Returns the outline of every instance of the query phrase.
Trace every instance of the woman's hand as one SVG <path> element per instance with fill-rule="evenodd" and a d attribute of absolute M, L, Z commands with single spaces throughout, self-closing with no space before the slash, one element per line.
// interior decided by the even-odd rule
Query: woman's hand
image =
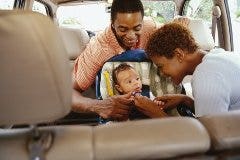
<path fill-rule="evenodd" d="M 163 108 L 167 110 L 170 109 L 176 108 L 180 103 L 181 105 L 181 103 L 186 105 L 191 108 L 194 106 L 194 102 L 193 99 L 185 95 L 181 94 L 168 94 L 158 97 L 155 98 L 154 101 L 160 101 L 164 102 Z"/>
<path fill-rule="evenodd" d="M 165 117 L 168 115 L 162 110 L 162 106 L 157 105 L 161 103 L 153 102 L 152 100 L 145 96 L 139 95 L 135 95 L 134 99 L 134 103 L 138 110 L 145 114 L 146 115 L 152 118 L 156 118 Z"/>

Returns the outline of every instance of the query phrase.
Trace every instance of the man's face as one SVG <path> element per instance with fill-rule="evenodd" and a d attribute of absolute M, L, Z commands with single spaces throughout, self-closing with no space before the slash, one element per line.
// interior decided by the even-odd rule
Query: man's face
<path fill-rule="evenodd" d="M 115 30 L 117 38 L 119 39 L 124 46 L 124 47 L 131 48 L 129 49 L 136 47 L 137 44 L 139 40 L 139 38 L 142 32 L 143 20 L 143 18 L 141 12 L 137 12 L 133 13 L 117 13 L 116 19 L 115 20 L 112 25 Z"/>
<path fill-rule="evenodd" d="M 117 77 L 118 84 L 116 85 L 116 89 L 120 92 L 124 94 L 129 93 L 134 91 L 139 92 L 141 92 L 142 87 L 142 83 L 140 78 L 137 72 L 133 69 L 126 69 L 128 70 L 121 71 L 117 74 L 116 79 Z"/>

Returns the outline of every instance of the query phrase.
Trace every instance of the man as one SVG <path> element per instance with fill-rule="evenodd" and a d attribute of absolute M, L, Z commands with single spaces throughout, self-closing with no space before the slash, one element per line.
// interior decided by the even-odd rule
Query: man
<path fill-rule="evenodd" d="M 128 119 L 129 109 L 128 105 L 132 104 L 131 103 L 130 94 L 120 95 L 111 97 L 103 100 L 99 100 L 83 97 L 81 93 L 85 90 L 92 84 L 95 79 L 96 75 L 99 70 L 107 60 L 116 55 L 120 54 L 124 51 L 132 49 L 145 49 L 147 41 L 152 33 L 157 29 L 156 24 L 152 21 L 148 20 L 148 21 L 143 20 L 144 12 L 143 6 L 140 0 L 114 0 L 112 4 L 111 13 L 111 22 L 110 27 L 106 28 L 104 32 L 92 38 L 86 48 L 79 56 L 76 60 L 73 72 L 73 89 L 74 87 L 73 96 L 73 110 L 77 112 L 79 111 L 94 112 L 98 114 L 104 118 L 108 118 L 120 120 L 124 120 Z"/>

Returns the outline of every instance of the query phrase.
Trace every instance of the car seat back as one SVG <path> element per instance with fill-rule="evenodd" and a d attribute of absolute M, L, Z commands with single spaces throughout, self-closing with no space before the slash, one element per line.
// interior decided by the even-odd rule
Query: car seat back
<path fill-rule="evenodd" d="M 0 125 L 22 124 L 25 123 L 32 124 L 51 121 L 61 117 L 70 111 L 71 97 L 71 78 L 69 64 L 67 60 L 67 55 L 59 34 L 51 20 L 36 13 L 16 11 L 0 11 L 0 51 L 1 49 L 0 68 L 1 79 L 0 88 L 0 104 L 1 108 L 0 117 Z"/>

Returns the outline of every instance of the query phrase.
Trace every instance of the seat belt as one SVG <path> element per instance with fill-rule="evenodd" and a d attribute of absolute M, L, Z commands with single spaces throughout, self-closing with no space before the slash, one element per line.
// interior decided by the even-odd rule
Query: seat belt
<path fill-rule="evenodd" d="M 220 17 L 221 17 L 221 10 L 219 6 L 213 6 L 212 13 L 212 35 L 215 43 L 215 37 L 216 31 L 217 23 L 220 23 L 218 22 Z"/>
<path fill-rule="evenodd" d="M 32 127 L 32 131 L 30 136 L 29 137 L 28 141 L 27 146 L 29 153 L 29 160 L 46 160 L 46 153 L 51 147 L 53 143 L 53 133 L 52 133 L 49 131 L 44 131 L 40 132 L 38 128 L 35 126 L 30 126 Z"/>

